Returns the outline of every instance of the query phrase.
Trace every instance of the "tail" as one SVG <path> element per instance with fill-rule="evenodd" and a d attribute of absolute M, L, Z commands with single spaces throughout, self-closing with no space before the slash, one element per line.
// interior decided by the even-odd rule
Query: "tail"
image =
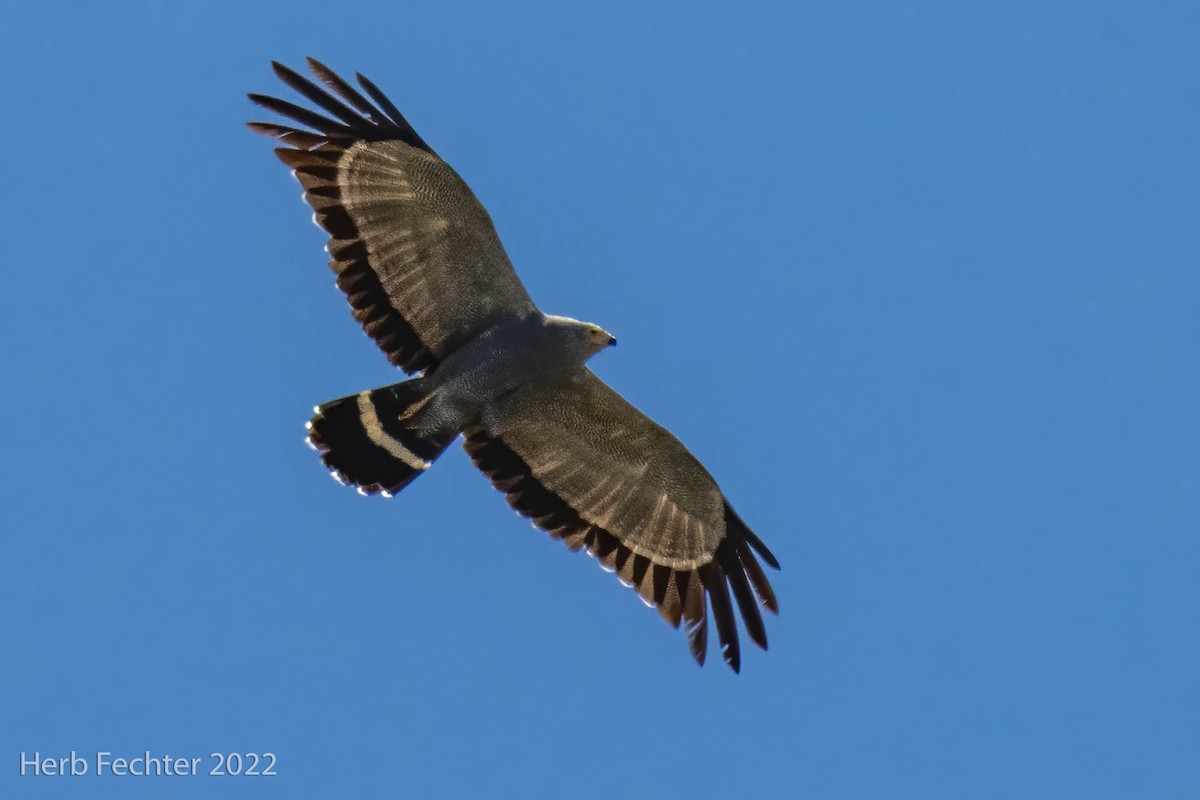
<path fill-rule="evenodd" d="M 357 486 L 360 493 L 392 495 L 398 492 L 426 470 L 458 434 L 461 428 L 457 421 L 439 421 L 437 416 L 426 413 L 434 396 L 433 382 L 425 378 L 417 378 L 389 386 L 330 401 L 317 407 L 316 414 L 307 424 L 309 445 L 319 452 L 324 463 L 340 483 Z"/>

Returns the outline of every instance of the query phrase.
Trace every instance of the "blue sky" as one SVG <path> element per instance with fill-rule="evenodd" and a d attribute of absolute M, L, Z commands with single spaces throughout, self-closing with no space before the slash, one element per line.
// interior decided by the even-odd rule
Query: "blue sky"
<path fill-rule="evenodd" d="M 7 283 L 0 302 L 6 372 L 0 685 L 0 795 L 7 797 L 175 797 L 780 796 L 825 798 L 1182 798 L 1200 794 L 1200 595 L 1200 323 L 1200 171 L 1196 5 L 1184 3 L 633 4 L 297 3 L 5 4 Z M 684 640 L 617 582 L 515 516 L 457 447 L 396 500 L 365 499 L 331 481 L 301 438 L 313 404 L 398 378 L 349 316 L 292 178 L 242 122 L 260 116 L 243 93 L 279 91 L 268 60 L 300 65 L 309 53 L 342 71 L 370 74 L 482 197 L 531 293 L 545 310 L 597 321 L 622 339 L 594 362 L 599 374 L 687 443 L 782 562 L 768 653 L 746 652 L 742 674 L 691 664 Z M 70 754 L 204 756 L 212 752 L 276 752 L 278 778 L 19 777 L 19 753 Z"/>

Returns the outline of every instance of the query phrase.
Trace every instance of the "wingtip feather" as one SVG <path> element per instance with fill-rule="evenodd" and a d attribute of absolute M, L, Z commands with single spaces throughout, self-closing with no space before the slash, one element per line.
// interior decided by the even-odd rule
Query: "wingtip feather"
<path fill-rule="evenodd" d="M 762 649 L 767 650 L 767 633 L 756 597 L 736 551 L 736 545 L 727 539 L 717 550 L 716 559 L 731 590 L 740 612 L 745 630 L 752 641 Z"/>
<path fill-rule="evenodd" d="M 698 569 L 701 579 L 707 589 L 714 622 L 716 627 L 724 661 L 736 672 L 740 672 L 740 649 L 736 624 L 727 583 L 720 567 L 716 562 L 711 561 Z"/>

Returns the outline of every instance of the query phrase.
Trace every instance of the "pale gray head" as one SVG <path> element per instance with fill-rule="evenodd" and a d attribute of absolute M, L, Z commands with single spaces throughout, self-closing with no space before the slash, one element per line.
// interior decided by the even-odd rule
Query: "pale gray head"
<path fill-rule="evenodd" d="M 616 338 L 599 326 L 566 317 L 546 315 L 546 324 L 560 331 L 576 346 L 581 357 L 585 360 L 604 348 L 616 345 Z"/>

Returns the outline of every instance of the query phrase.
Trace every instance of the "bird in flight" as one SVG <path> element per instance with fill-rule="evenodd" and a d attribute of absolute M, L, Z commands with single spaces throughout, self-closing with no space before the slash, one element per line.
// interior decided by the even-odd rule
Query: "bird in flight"
<path fill-rule="evenodd" d="M 673 435 L 639 411 L 586 367 L 587 360 L 617 340 L 600 326 L 540 312 L 515 273 L 486 210 L 458 174 L 422 139 L 386 95 L 359 73 L 360 90 L 311 57 L 307 63 L 319 84 L 274 61 L 275 75 L 324 113 L 269 96 L 249 94 L 251 101 L 295 123 L 251 122 L 248 127 L 284 143 L 274 151 L 300 182 L 317 224 L 327 232 L 330 264 L 356 318 L 392 363 L 415 378 L 320 404 L 308 425 L 308 439 L 334 477 L 366 494 L 394 495 L 423 473 L 461 433 L 468 455 L 518 512 L 574 551 L 585 549 L 675 627 L 684 622 L 692 655 L 702 665 L 706 656 L 709 607 L 726 664 L 739 671 L 740 653 L 734 603 L 750 639 L 765 650 L 768 642 L 760 606 L 777 613 L 777 600 L 758 559 L 778 570 L 777 558 L 741 520 L 706 469 Z"/>

